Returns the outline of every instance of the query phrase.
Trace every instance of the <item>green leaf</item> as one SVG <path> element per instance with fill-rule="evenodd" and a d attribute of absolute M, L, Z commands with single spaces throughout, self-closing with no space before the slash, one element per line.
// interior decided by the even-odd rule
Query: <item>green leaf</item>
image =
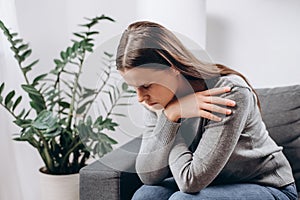
<path fill-rule="evenodd" d="M 133 104 L 128 103 L 119 103 L 114 105 L 119 106 L 129 106 Z"/>
<path fill-rule="evenodd" d="M 100 143 L 95 143 L 97 144 L 93 147 L 95 148 L 90 149 L 92 150 L 94 155 L 99 155 L 100 158 L 102 155 L 102 153 L 100 157 L 99 152 L 100 151 L 101 151 L 99 148 Z"/>
<path fill-rule="evenodd" d="M 114 57 L 113 56 L 113 54 L 111 54 L 105 51 L 104 54 L 110 58 Z"/>
<path fill-rule="evenodd" d="M 20 45 L 17 49 L 19 50 L 17 51 L 22 51 L 26 49 L 28 49 L 29 45 L 27 44 L 24 44 Z"/>
<path fill-rule="evenodd" d="M 19 53 L 18 49 L 14 46 L 11 46 L 10 48 L 14 53 L 18 54 Z"/>
<path fill-rule="evenodd" d="M 89 52 L 93 52 L 93 49 L 89 47 L 85 47 L 85 50 Z"/>
<path fill-rule="evenodd" d="M 125 114 L 115 113 L 111 113 L 111 115 L 123 117 L 127 117 L 126 116 Z"/>
<path fill-rule="evenodd" d="M 0 96 L 3 91 L 5 86 L 5 83 L 3 82 L 0 87 Z"/>
<path fill-rule="evenodd" d="M 103 122 L 103 118 L 100 114 L 99 118 L 98 116 L 94 123 L 94 126 L 97 126 L 102 124 Z"/>
<path fill-rule="evenodd" d="M 84 103 L 84 104 L 79 107 L 76 111 L 77 114 L 81 114 L 86 110 L 86 106 L 94 101 L 91 100 Z"/>
<path fill-rule="evenodd" d="M 39 144 L 34 137 L 34 133 L 35 134 L 33 130 L 31 128 L 26 131 L 27 132 L 22 133 L 19 137 L 15 137 L 14 140 L 19 141 L 26 141 L 30 143 L 33 147 L 38 148 L 39 146 Z"/>
<path fill-rule="evenodd" d="M 64 129 L 63 128 L 62 133 L 60 139 L 60 143 L 62 147 L 66 147 L 63 149 L 65 149 L 64 151 L 68 150 L 70 148 L 68 148 L 70 144 L 71 144 L 73 140 L 72 133 Z"/>
<path fill-rule="evenodd" d="M 44 107 L 39 104 L 35 102 L 31 101 L 30 104 L 31 107 L 35 110 L 36 110 L 37 113 L 40 113 L 43 109 L 44 111 Z"/>
<path fill-rule="evenodd" d="M 101 17 L 95 17 L 99 20 L 109 20 L 110 21 L 115 22 L 115 20 L 107 16 L 103 15 L 99 16 Z"/>
<path fill-rule="evenodd" d="M 14 56 L 15 58 L 19 63 L 22 62 L 20 56 L 19 57 L 16 53 Z"/>
<path fill-rule="evenodd" d="M 112 119 L 108 118 L 107 118 L 103 121 L 101 121 L 97 119 L 95 123 L 94 124 L 95 127 L 99 129 L 99 131 L 103 130 L 104 129 L 113 130 L 114 132 L 115 128 L 114 127 L 118 126 L 118 124 L 114 122 L 112 122 Z"/>
<path fill-rule="evenodd" d="M 97 31 L 92 31 L 90 32 L 86 32 L 84 33 L 88 36 L 93 35 L 97 34 L 96 35 L 100 33 Z"/>
<path fill-rule="evenodd" d="M 35 85 L 41 80 L 47 76 L 46 72 L 45 74 L 42 74 L 36 77 L 33 81 L 32 85 Z"/>
<path fill-rule="evenodd" d="M 49 131 L 47 131 L 43 133 L 44 137 L 49 138 L 53 138 L 61 134 L 62 130 L 62 128 L 60 127 L 55 128 L 54 130 L 47 132 Z"/>
<path fill-rule="evenodd" d="M 40 112 L 34 121 L 33 120 L 32 126 L 38 129 L 49 129 L 53 127 L 56 123 L 59 120 L 55 117 L 54 117 L 52 112 L 45 110 L 44 110 Z"/>
<path fill-rule="evenodd" d="M 100 133 L 100 139 L 108 143 L 113 144 L 117 144 L 118 142 L 110 137 L 103 133 Z"/>
<path fill-rule="evenodd" d="M 9 93 L 6 97 L 5 100 L 5 105 L 7 106 L 10 101 L 11 103 L 11 100 L 15 94 L 15 91 L 14 90 L 10 92 Z"/>
<path fill-rule="evenodd" d="M 13 103 L 14 102 L 10 101 L 6 104 L 7 109 L 9 109 L 10 110 L 13 105 Z"/>
<path fill-rule="evenodd" d="M 72 55 L 73 52 L 71 47 L 68 47 L 66 52 L 68 57 Z"/>
<path fill-rule="evenodd" d="M 59 101 L 58 104 L 62 107 L 66 109 L 66 108 L 70 108 L 70 103 L 63 101 Z"/>
<path fill-rule="evenodd" d="M 93 43 L 95 42 L 91 42 L 95 40 L 93 38 L 87 38 L 84 40 L 87 45 L 88 43 L 94 45 Z"/>
<path fill-rule="evenodd" d="M 80 45 L 80 43 L 75 41 L 72 47 L 73 51 L 74 52 L 75 52 L 79 49 Z"/>
<path fill-rule="evenodd" d="M 84 26 L 90 28 L 96 24 L 97 24 L 99 20 L 108 20 L 113 22 L 116 21 L 111 18 L 104 15 L 101 15 L 103 16 L 92 18 L 94 19 L 87 19 L 92 22 L 89 22 L 91 23 L 81 25 L 79 26 Z"/>
<path fill-rule="evenodd" d="M 54 63 L 59 66 L 60 66 L 64 64 L 61 60 L 57 59 L 54 59 Z"/>
<path fill-rule="evenodd" d="M 78 33 L 74 33 L 72 34 L 80 38 L 84 39 L 85 37 L 85 36 Z"/>
<path fill-rule="evenodd" d="M 91 116 L 88 116 L 86 122 L 87 126 L 91 126 L 92 124 L 92 120 Z"/>
<path fill-rule="evenodd" d="M 39 96 L 42 95 L 38 92 L 39 91 L 35 89 L 37 88 L 35 88 L 31 85 L 26 85 L 24 84 L 20 86 L 29 94 L 36 95 L 34 96 Z"/>
<path fill-rule="evenodd" d="M 40 61 L 38 59 L 34 61 L 25 67 L 32 67 L 38 63 Z"/>
<path fill-rule="evenodd" d="M 127 91 L 128 90 L 128 86 L 125 82 L 123 83 L 122 84 L 122 90 Z"/>
<path fill-rule="evenodd" d="M 91 89 L 84 88 L 84 92 L 85 91 L 81 98 L 83 99 L 87 99 L 85 98 L 95 95 L 96 91 Z"/>
<path fill-rule="evenodd" d="M 17 115 L 17 118 L 21 118 L 24 114 L 25 113 L 25 109 L 21 109 L 23 110 Z"/>
<path fill-rule="evenodd" d="M 21 39 L 15 39 L 17 40 L 13 40 L 12 43 L 14 46 L 19 43 L 22 43 L 24 41 Z"/>
<path fill-rule="evenodd" d="M 23 118 L 26 119 L 24 118 L 28 118 L 27 117 L 30 113 L 31 110 L 28 110 L 26 114 L 25 114 Z"/>
<path fill-rule="evenodd" d="M 15 137 L 14 136 L 13 140 L 18 141 L 28 141 L 28 139 L 27 138 Z"/>
<path fill-rule="evenodd" d="M 22 59 L 23 57 L 23 61 L 24 60 L 31 55 L 32 51 L 30 48 L 29 50 L 25 51 L 22 55 L 20 55 Z"/>
<path fill-rule="evenodd" d="M 28 67 L 23 67 L 22 70 L 23 73 L 25 74 L 32 70 L 32 67 L 30 66 L 26 66 Z"/>
<path fill-rule="evenodd" d="M 14 120 L 13 122 L 17 125 L 22 128 L 27 128 L 31 126 L 32 120 L 28 119 L 19 119 L 21 118 Z"/>
<path fill-rule="evenodd" d="M 61 51 L 60 55 L 63 60 L 65 61 L 67 59 L 67 55 L 66 52 L 62 51 Z"/>
<path fill-rule="evenodd" d="M 11 33 L 10 35 L 13 37 L 17 36 L 19 34 L 17 33 Z"/>
<path fill-rule="evenodd" d="M 17 106 L 21 101 L 22 100 L 22 96 L 19 96 L 13 105 L 12 110 L 13 112 Z"/>
<path fill-rule="evenodd" d="M 21 86 L 29 95 L 32 101 L 30 103 L 31 107 L 36 110 L 37 113 L 41 112 L 41 111 L 46 109 L 46 104 L 44 99 L 40 92 L 37 90 L 31 85 L 21 85 Z"/>

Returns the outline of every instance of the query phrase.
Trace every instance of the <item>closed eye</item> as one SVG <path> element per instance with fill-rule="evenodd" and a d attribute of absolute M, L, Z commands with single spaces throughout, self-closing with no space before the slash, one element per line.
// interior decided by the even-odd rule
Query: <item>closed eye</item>
<path fill-rule="evenodd" d="M 152 84 L 145 84 L 142 86 L 144 89 L 148 89 L 151 85 Z"/>

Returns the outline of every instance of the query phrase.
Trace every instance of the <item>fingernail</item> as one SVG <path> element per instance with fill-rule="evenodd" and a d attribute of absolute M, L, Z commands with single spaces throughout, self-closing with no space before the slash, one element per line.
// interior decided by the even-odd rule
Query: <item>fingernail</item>
<path fill-rule="evenodd" d="M 231 114 L 232 111 L 230 110 L 226 110 L 226 114 Z"/>
<path fill-rule="evenodd" d="M 228 92 L 231 91 L 231 87 L 226 87 L 226 91 Z"/>
<path fill-rule="evenodd" d="M 231 101 L 230 103 L 233 107 L 234 105 L 235 107 L 236 103 L 235 101 Z"/>

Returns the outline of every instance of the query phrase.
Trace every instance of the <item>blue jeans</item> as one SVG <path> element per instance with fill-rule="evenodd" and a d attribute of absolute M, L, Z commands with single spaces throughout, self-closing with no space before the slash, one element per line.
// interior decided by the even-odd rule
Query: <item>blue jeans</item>
<path fill-rule="evenodd" d="M 174 179 L 175 178 L 168 178 L 164 180 L 164 181 L 157 185 L 144 185 L 137 190 L 133 196 L 132 200 L 193 200 L 297 200 L 297 193 L 296 189 L 295 184 L 291 184 L 287 186 L 281 188 L 277 188 L 255 184 L 247 183 L 234 184 L 220 185 L 210 186 L 200 191 L 200 192 L 191 194 L 180 192 Z"/>

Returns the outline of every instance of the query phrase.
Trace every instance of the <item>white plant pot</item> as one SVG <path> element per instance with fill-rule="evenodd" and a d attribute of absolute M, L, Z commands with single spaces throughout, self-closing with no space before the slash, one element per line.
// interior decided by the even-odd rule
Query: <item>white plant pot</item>
<path fill-rule="evenodd" d="M 79 200 L 79 173 L 75 174 L 67 175 L 52 175 L 39 172 L 40 174 L 40 180 L 41 196 L 41 200 Z"/>

